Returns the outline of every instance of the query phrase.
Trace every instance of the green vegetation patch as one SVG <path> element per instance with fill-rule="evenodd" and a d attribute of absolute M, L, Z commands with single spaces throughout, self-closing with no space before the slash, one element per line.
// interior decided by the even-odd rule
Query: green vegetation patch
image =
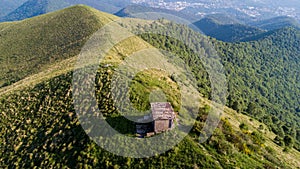
<path fill-rule="evenodd" d="M 145 111 L 150 109 L 150 103 L 152 99 L 152 102 L 165 102 L 167 101 L 171 103 L 175 111 L 177 111 L 180 109 L 181 101 L 181 94 L 179 88 L 179 87 L 175 82 L 171 80 L 170 75 L 166 75 L 168 74 L 162 70 L 157 70 L 153 69 L 149 70 L 148 70 L 138 73 L 133 80 L 131 85 L 130 86 L 130 99 L 134 106 L 139 110 Z M 161 90 L 161 92 L 154 93 L 158 90 Z M 150 95 L 152 91 L 153 93 L 152 98 Z"/>

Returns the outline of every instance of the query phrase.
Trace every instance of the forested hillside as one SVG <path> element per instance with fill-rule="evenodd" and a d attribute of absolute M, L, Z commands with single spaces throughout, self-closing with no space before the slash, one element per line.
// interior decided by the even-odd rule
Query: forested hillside
<path fill-rule="evenodd" d="M 283 138 L 288 135 L 293 137 L 297 142 L 296 146 L 299 151 L 300 132 L 299 129 L 299 115 L 300 92 L 299 87 L 300 69 L 299 65 L 300 59 L 300 32 L 293 28 L 285 28 L 275 32 L 269 36 L 267 36 L 260 40 L 247 43 L 227 44 L 223 44 L 217 43 L 220 54 L 224 57 L 224 64 L 228 71 L 229 89 L 228 105 L 239 112 L 243 112 L 252 116 L 269 125 L 271 130 Z M 228 49 L 224 52 L 224 47 Z"/>
<path fill-rule="evenodd" d="M 234 43 L 228 43 L 212 40 L 222 60 L 225 67 L 228 81 L 228 85 L 229 95 L 227 99 L 227 105 L 237 111 L 251 116 L 269 125 L 270 129 L 276 133 L 281 140 L 286 136 L 292 136 L 296 142 L 295 147 L 299 149 L 299 112 L 300 99 L 299 82 L 299 69 L 300 51 L 299 47 L 300 39 L 300 32 L 293 28 L 286 28 L 276 31 L 272 34 L 258 41 Z M 162 45 L 166 49 L 173 42 L 166 40 L 160 40 L 164 37 L 149 36 L 144 39 L 154 46 L 158 47 Z M 196 76 L 202 84 L 197 84 L 201 88 L 205 90 L 200 93 L 205 93 L 207 97 L 210 91 L 209 87 L 210 85 L 207 76 L 198 76 L 204 73 L 194 71 Z M 202 66 L 195 59 L 195 62 L 189 62 L 191 67 L 195 69 L 201 70 Z M 196 35 L 185 33 L 193 39 Z M 181 48 L 177 48 L 178 52 L 182 54 Z M 187 52 L 186 56 L 191 57 Z M 175 30 L 176 25 L 173 25 Z"/>
<path fill-rule="evenodd" d="M 207 37 L 193 31 L 185 26 L 176 24 L 162 19 L 155 21 L 132 20 L 128 25 L 119 25 L 135 31 L 156 30 L 162 34 L 144 33 L 124 40 L 115 45 L 107 54 L 105 58 L 105 64 L 100 64 L 97 73 L 96 80 L 92 85 L 96 87 L 95 93 L 87 93 L 88 96 L 96 94 L 99 108 L 106 120 L 116 131 L 135 138 L 134 124 L 122 116 L 114 103 L 111 91 L 112 83 L 118 80 L 113 78 L 114 72 L 120 63 L 135 52 L 155 47 L 172 53 L 174 57 L 182 60 L 195 76 L 197 89 L 202 95 L 200 108 L 194 125 L 190 133 L 179 144 L 163 154 L 141 159 L 117 156 L 103 149 L 90 139 L 81 126 L 74 108 L 72 81 L 76 59 L 84 43 L 94 32 L 108 22 L 119 18 L 97 11 L 89 7 L 80 5 L 19 22 L 6 23 L 0 24 L 1 34 L 1 67 L 6 68 L 1 73 L 0 104 L 0 151 L 0 166 L 7 168 L 33 168 L 33 166 L 51 168 L 210 168 L 296 168 L 300 166 L 299 161 L 300 153 L 292 147 L 299 149 L 299 113 L 299 32 L 291 28 L 282 29 L 260 40 L 251 42 L 229 43 L 222 42 L 215 39 L 210 39 L 217 51 L 225 68 L 228 81 L 228 96 L 227 105 L 233 109 L 225 108 L 218 126 L 213 135 L 204 144 L 199 144 L 199 136 L 207 118 L 208 113 L 212 106 L 209 100 L 211 96 L 211 87 L 209 76 L 199 58 L 193 50 L 177 39 L 162 35 L 166 31 L 185 36 L 197 45 L 205 55 L 209 55 L 204 42 Z M 148 108 L 149 104 L 147 97 L 152 89 L 161 88 L 176 110 L 180 104 L 179 93 L 176 83 L 176 79 L 162 70 L 155 70 L 151 69 L 140 73 L 133 79 L 129 93 L 131 102 L 142 110 Z M 39 33 L 39 37 L 32 35 L 27 25 L 33 25 L 31 29 Z M 97 120 L 97 111 L 90 115 Z M 82 108 L 94 110 L 95 106 Z M 9 50 L 12 44 L 16 51 Z M 15 55 L 14 62 L 9 58 Z M 17 85 L 11 84 L 17 81 Z M 11 38 L 20 38 L 16 40 Z"/>

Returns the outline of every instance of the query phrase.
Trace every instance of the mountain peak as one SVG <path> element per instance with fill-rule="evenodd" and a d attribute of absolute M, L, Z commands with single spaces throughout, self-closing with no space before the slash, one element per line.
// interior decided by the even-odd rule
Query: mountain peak
<path fill-rule="evenodd" d="M 11 22 L 9 27 L 1 30 L 0 35 L 1 39 L 0 48 L 1 53 L 0 58 L 8 59 L 7 64 L 19 65 L 20 69 L 15 70 L 17 75 L 10 81 L 6 80 L 5 76 L 8 77 L 13 76 L 14 72 L 9 67 L 5 67 L 0 70 L 0 86 L 4 86 L 13 82 L 15 82 L 33 73 L 37 73 L 31 68 L 21 68 L 23 63 L 19 60 L 30 60 L 31 64 L 35 66 L 36 71 L 41 70 L 46 63 L 51 63 L 75 56 L 79 53 L 81 48 L 84 44 L 89 36 L 98 30 L 104 25 L 109 22 L 116 19 L 118 17 L 105 13 L 84 5 L 77 5 L 68 8 L 20 21 L 16 22 Z M 4 26 L 9 23 L 0 23 L 0 29 Z M 14 42 L 23 42 L 19 44 Z"/>

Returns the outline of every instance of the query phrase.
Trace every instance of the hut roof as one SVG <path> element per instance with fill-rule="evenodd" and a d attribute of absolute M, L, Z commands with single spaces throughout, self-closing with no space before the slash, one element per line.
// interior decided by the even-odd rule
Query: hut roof
<path fill-rule="evenodd" d="M 153 120 L 164 120 L 173 119 L 175 118 L 175 114 L 173 109 L 170 103 L 168 102 L 154 102 L 156 103 L 151 103 L 151 108 Z"/>

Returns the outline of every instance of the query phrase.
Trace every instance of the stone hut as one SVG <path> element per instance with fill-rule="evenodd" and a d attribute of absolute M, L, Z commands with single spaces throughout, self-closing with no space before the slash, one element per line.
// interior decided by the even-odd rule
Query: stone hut
<path fill-rule="evenodd" d="M 158 133 L 159 133 L 173 129 L 175 127 L 174 123 L 176 116 L 171 104 L 168 102 L 154 102 L 156 103 L 151 103 L 151 114 L 146 116 L 142 119 L 137 120 L 139 121 L 136 125 L 136 129 L 137 133 L 145 136 L 152 135 Z"/>

